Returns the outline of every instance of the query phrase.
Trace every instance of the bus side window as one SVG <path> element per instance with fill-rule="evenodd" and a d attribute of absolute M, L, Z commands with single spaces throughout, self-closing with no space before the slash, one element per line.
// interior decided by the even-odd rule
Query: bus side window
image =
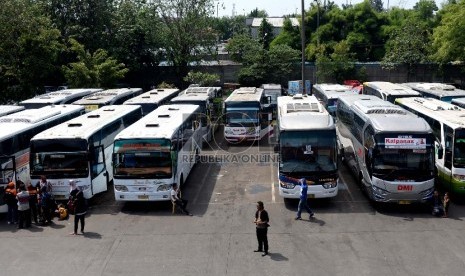
<path fill-rule="evenodd" d="M 446 168 L 451 169 L 452 165 L 452 144 L 453 138 L 452 140 L 453 134 L 453 129 L 444 124 L 445 149 L 444 152 L 445 153 L 444 158 L 444 164 Z"/>

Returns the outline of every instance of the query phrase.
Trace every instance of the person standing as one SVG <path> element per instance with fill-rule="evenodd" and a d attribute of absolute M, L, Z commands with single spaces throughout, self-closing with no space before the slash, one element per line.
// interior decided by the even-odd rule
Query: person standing
<path fill-rule="evenodd" d="M 27 190 L 29 194 L 29 204 L 31 215 L 31 220 L 34 220 L 35 223 L 38 224 L 38 218 L 39 214 L 38 209 L 39 211 L 38 204 L 38 194 L 36 186 L 35 188 L 31 183 L 27 185 Z"/>
<path fill-rule="evenodd" d="M 255 214 L 255 218 L 254 222 L 256 225 L 256 233 L 258 244 L 258 249 L 253 251 L 256 252 L 263 252 L 262 256 L 264 256 L 268 255 L 268 248 L 269 250 L 267 235 L 267 230 L 269 226 L 269 217 L 267 212 L 264 208 L 264 205 L 262 201 L 258 201 L 257 204 L 257 210 Z"/>
<path fill-rule="evenodd" d="M 42 225 L 46 225 L 52 222 L 52 209 L 53 207 L 51 195 L 48 191 L 47 187 L 46 186 L 42 186 L 40 196 L 40 205 L 42 216 L 41 221 Z"/>
<path fill-rule="evenodd" d="M 312 211 L 308 205 L 308 196 L 307 191 L 308 193 L 308 187 L 307 182 L 305 178 L 301 178 L 298 183 L 301 187 L 300 198 L 297 213 L 295 220 L 301 220 L 301 215 L 302 209 L 304 209 L 309 213 L 309 217 L 312 218 L 314 217 L 314 212 Z"/>
<path fill-rule="evenodd" d="M 18 229 L 22 229 L 24 226 L 28 229 L 31 225 L 30 211 L 29 200 L 29 194 L 26 190 L 25 184 L 23 183 L 22 183 L 19 188 L 19 192 L 16 197 L 16 198 L 18 202 L 18 206 L 19 218 Z"/>
<path fill-rule="evenodd" d="M 76 184 L 74 180 L 69 180 L 70 190 L 70 200 L 72 200 L 75 207 L 74 222 L 74 231 L 69 234 L 74 235 L 78 235 L 77 230 L 78 230 L 79 220 L 81 224 L 80 230 L 81 234 L 84 234 L 85 221 L 85 217 L 87 210 L 87 208 L 85 200 L 83 193 L 79 187 Z"/>
<path fill-rule="evenodd" d="M 7 216 L 8 224 L 16 224 L 18 219 L 17 208 L 17 201 L 16 197 L 17 193 L 16 187 L 14 182 L 11 181 L 7 186 L 6 190 L 5 188 L 4 199 L 5 203 L 7 204 L 8 210 Z"/>
<path fill-rule="evenodd" d="M 178 188 L 176 183 L 173 183 L 172 189 L 171 192 L 171 197 L 172 203 L 179 207 L 182 211 L 183 213 L 187 215 L 192 216 L 192 215 L 186 208 L 188 201 L 188 200 L 183 199 L 178 196 L 179 192 L 179 188 Z"/>
<path fill-rule="evenodd" d="M 48 193 L 51 193 L 52 191 L 52 186 L 51 184 L 47 179 L 45 175 L 42 175 L 40 181 L 38 183 L 39 190 L 42 191 L 42 188 L 45 187 L 46 187 Z"/>
<path fill-rule="evenodd" d="M 444 196 L 443 202 L 444 210 L 443 218 L 447 218 L 448 216 L 448 212 L 450 204 L 450 199 L 449 194 L 447 191 Z"/>

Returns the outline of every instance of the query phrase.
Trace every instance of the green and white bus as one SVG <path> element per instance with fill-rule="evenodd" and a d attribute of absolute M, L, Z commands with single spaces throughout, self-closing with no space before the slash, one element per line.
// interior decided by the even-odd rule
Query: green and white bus
<path fill-rule="evenodd" d="M 410 98 L 406 99 L 397 99 L 396 104 L 423 118 L 428 122 L 432 129 L 436 140 L 436 164 L 439 181 L 446 189 L 456 194 L 465 195 L 465 110 L 457 106 L 436 99 L 428 98 Z"/>
<path fill-rule="evenodd" d="M 41 175 L 45 175 L 52 185 L 52 192 L 57 200 L 66 200 L 70 194 L 68 180 L 74 179 L 77 185 L 82 187 L 85 198 L 90 198 L 98 193 L 106 191 L 113 178 L 113 172 L 111 164 L 111 160 L 114 138 L 121 131 L 141 118 L 141 107 L 137 105 L 114 105 L 103 107 L 56 126 L 38 134 L 31 139 L 30 148 L 30 167 L 31 181 L 38 181 Z"/>

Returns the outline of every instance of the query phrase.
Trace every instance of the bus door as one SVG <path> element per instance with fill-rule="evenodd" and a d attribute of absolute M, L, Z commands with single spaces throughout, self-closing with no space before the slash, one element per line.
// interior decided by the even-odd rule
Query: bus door
<path fill-rule="evenodd" d="M 96 194 L 107 190 L 108 181 L 109 181 L 108 171 L 106 167 L 104 147 L 105 146 L 101 145 L 91 149 L 91 158 L 90 162 L 91 168 L 91 184 L 90 186 L 92 194 Z"/>
<path fill-rule="evenodd" d="M 15 181 L 16 183 L 16 175 L 15 171 L 16 167 L 15 158 L 14 156 L 1 156 L 0 159 L 0 207 L 1 207 L 6 204 L 4 201 L 4 195 L 6 187 L 10 181 Z"/>
<path fill-rule="evenodd" d="M 444 135 L 445 139 L 444 156 L 444 172 L 442 177 L 443 183 L 447 186 L 445 186 L 449 191 L 452 187 L 452 160 L 453 138 L 453 129 L 444 124 Z"/>

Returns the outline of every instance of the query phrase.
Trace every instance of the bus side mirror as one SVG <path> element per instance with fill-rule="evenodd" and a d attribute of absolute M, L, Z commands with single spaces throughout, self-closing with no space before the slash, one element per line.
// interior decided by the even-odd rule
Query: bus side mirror
<path fill-rule="evenodd" d="M 274 147 L 274 152 L 277 153 L 280 151 L 280 145 L 278 144 L 277 143 Z"/>
<path fill-rule="evenodd" d="M 438 159 L 442 159 L 444 154 L 444 150 L 442 146 L 442 145 L 437 142 L 435 142 L 435 145 L 437 153 L 437 157 Z"/>

